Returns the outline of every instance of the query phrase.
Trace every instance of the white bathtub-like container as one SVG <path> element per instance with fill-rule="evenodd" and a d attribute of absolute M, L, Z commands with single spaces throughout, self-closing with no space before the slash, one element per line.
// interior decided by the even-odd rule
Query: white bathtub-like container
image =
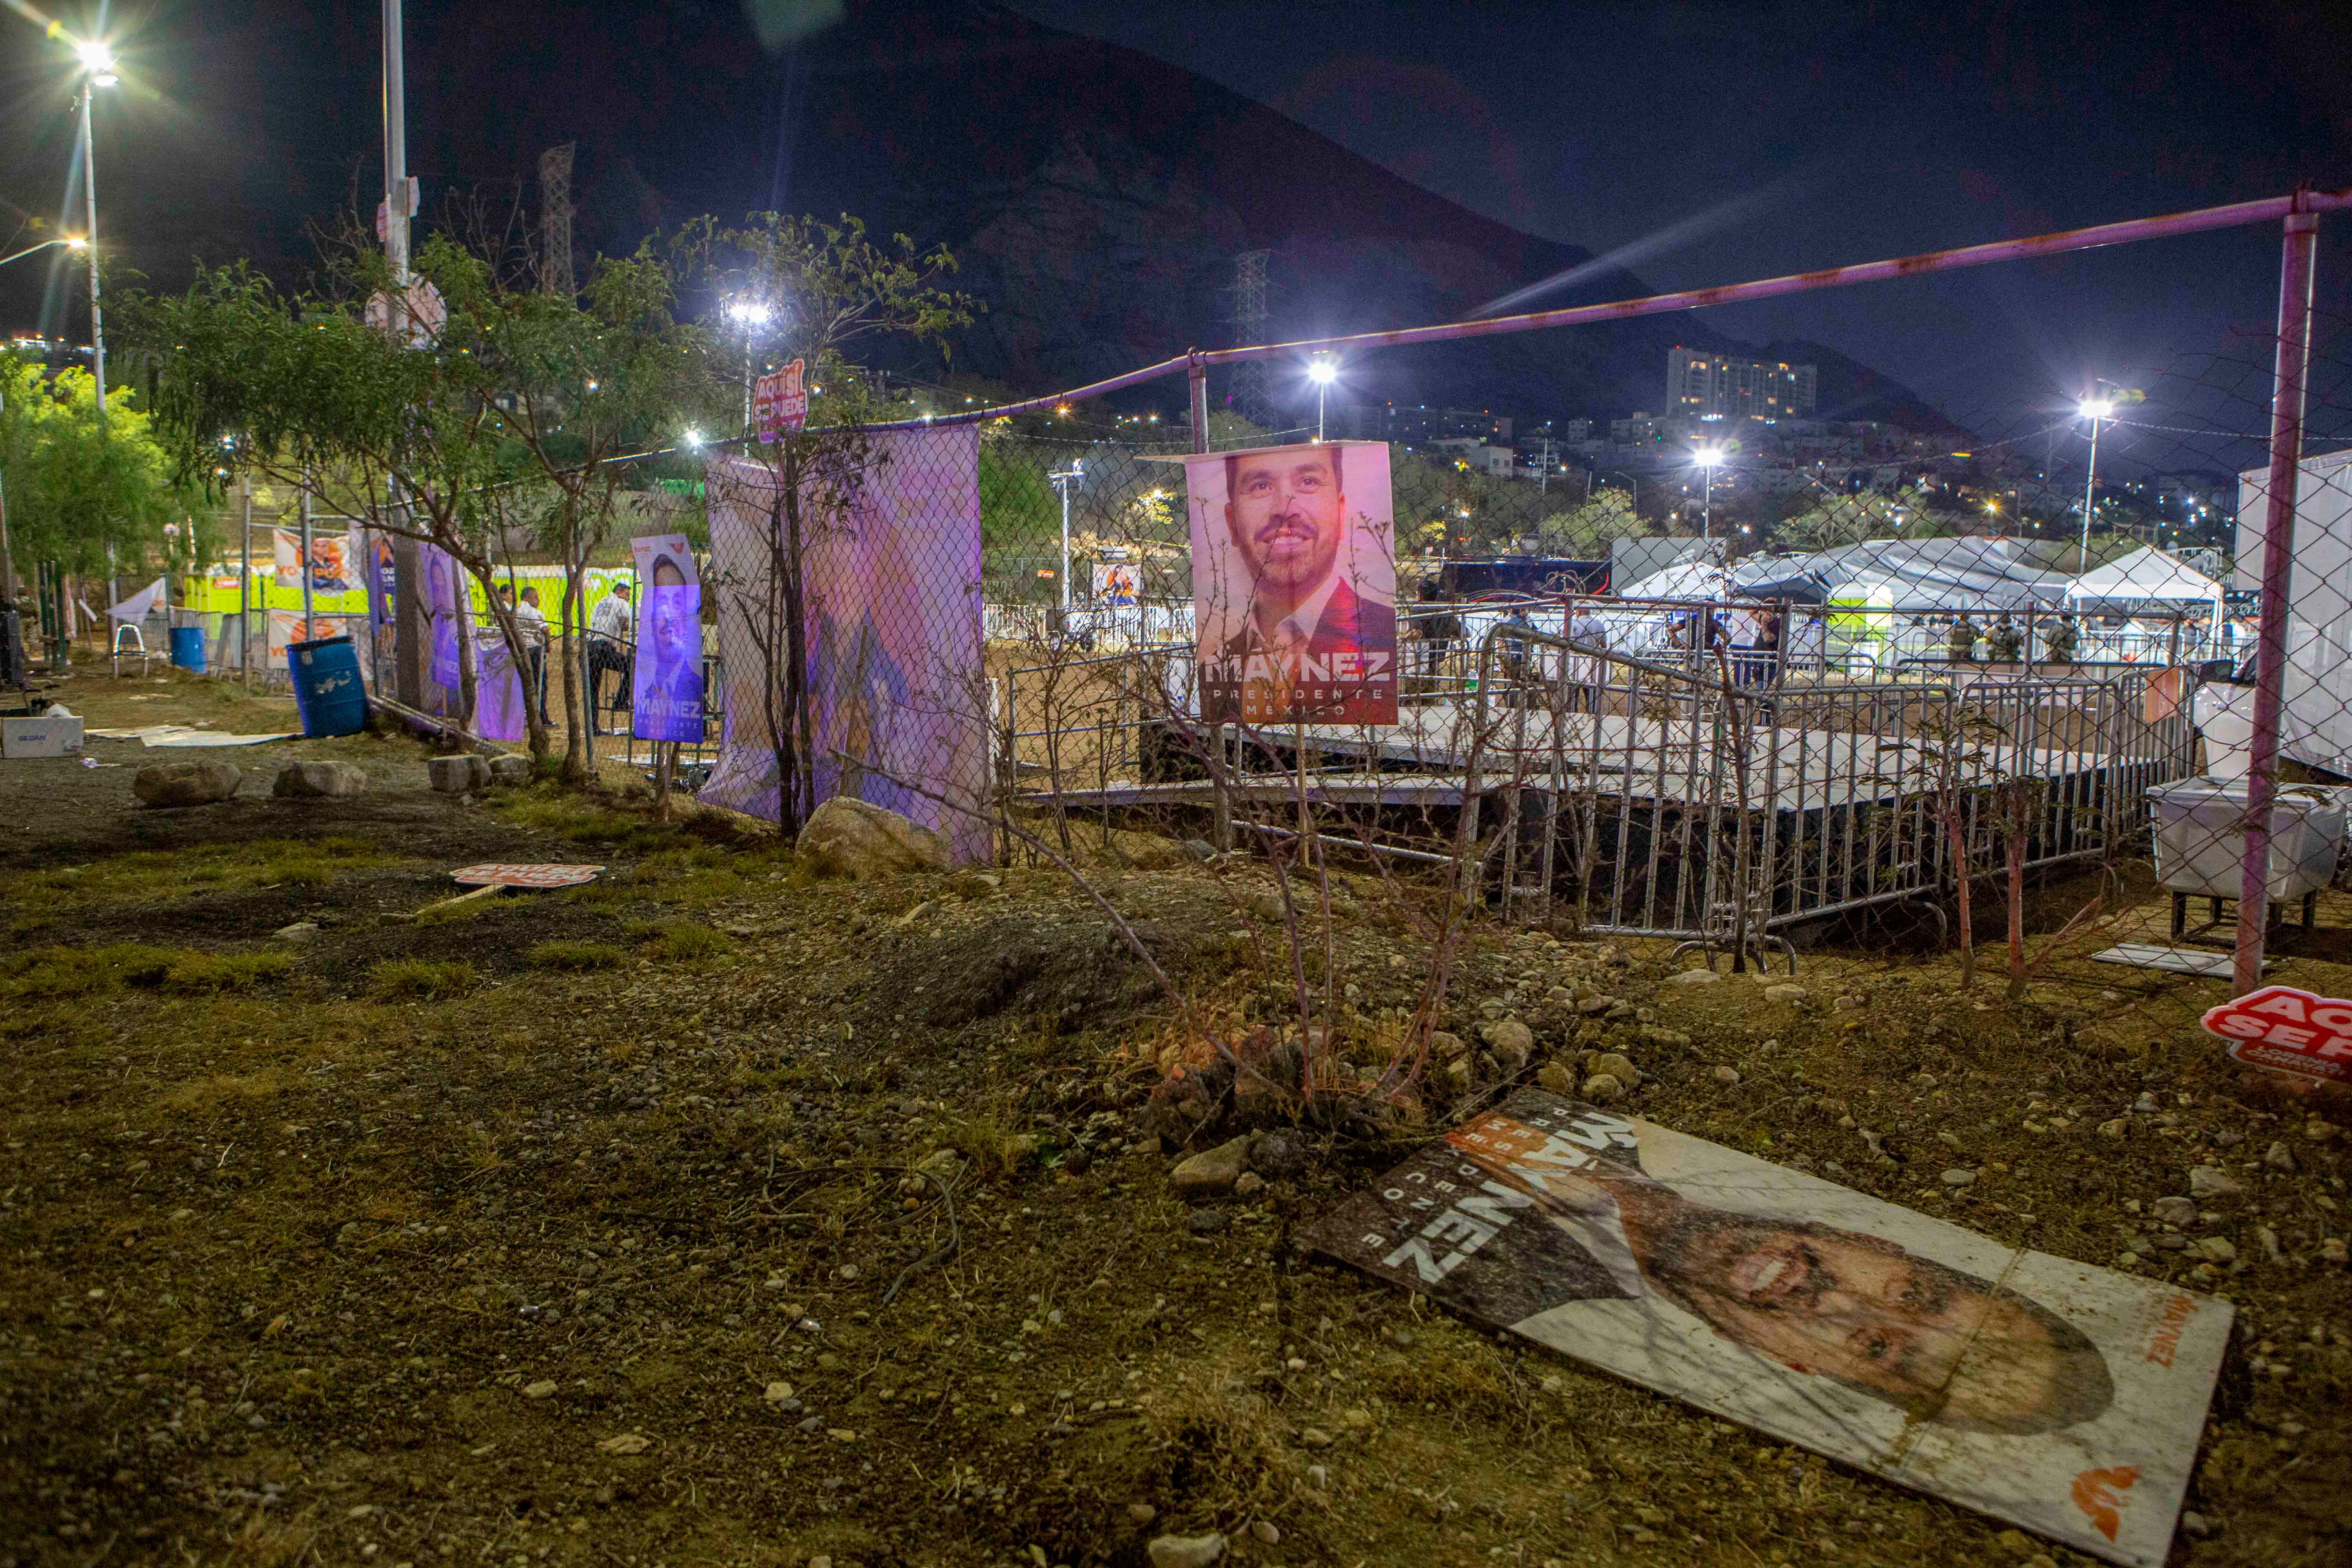
<path fill-rule="evenodd" d="M 2241 896 L 2249 796 L 2246 780 L 2207 775 L 2158 786 L 2147 791 L 2153 816 L 2155 856 L 2159 884 L 2171 891 L 2231 898 Z M 2275 797 L 2271 811 L 2271 843 L 2266 897 L 2270 903 L 2290 902 L 2330 885 L 2346 829 L 2346 808 L 2335 791 L 2301 791 L 2288 784 Z"/>

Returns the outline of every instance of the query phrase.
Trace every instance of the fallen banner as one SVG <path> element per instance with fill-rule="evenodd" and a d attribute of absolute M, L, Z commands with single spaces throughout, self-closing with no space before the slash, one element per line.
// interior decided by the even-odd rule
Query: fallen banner
<path fill-rule="evenodd" d="M 2227 1301 L 1999 1243 L 1947 1223 L 1671 1130 L 1533 1089 L 1435 1142 L 1308 1230 L 1310 1246 L 1372 1274 L 1643 1386 L 2118 1563 L 2153 1566 L 2166 1558 L 2233 1313 Z"/>

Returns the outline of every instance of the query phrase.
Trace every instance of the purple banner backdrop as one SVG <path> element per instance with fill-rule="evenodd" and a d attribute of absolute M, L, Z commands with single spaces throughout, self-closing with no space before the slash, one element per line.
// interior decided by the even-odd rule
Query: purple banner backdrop
<path fill-rule="evenodd" d="M 682 533 L 632 538 L 632 550 L 640 588 L 638 642 L 633 674 L 633 734 L 636 739 L 698 743 L 704 738 L 700 575 L 688 540 Z"/>
<path fill-rule="evenodd" d="M 484 739 L 520 742 L 528 738 L 522 679 L 504 642 L 495 626 L 490 626 L 476 638 L 477 689 L 473 731 Z"/>
<path fill-rule="evenodd" d="M 899 813 L 945 837 L 959 861 L 985 861 L 992 852 L 980 599 L 981 557 L 976 426 L 886 433 L 873 437 L 856 484 L 804 489 L 807 663 L 816 800 L 848 795 Z M 727 716 L 721 754 L 698 799 L 772 820 L 781 818 L 765 649 L 774 646 L 774 579 L 782 551 L 770 548 L 780 504 L 777 469 L 758 458 L 718 457 L 707 470 L 712 552 L 707 584 L 717 596 Z"/>

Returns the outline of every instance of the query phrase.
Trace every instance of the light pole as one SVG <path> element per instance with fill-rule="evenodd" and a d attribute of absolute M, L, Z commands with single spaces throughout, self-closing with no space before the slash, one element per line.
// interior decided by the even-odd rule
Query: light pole
<path fill-rule="evenodd" d="M 1338 372 L 1338 362 L 1333 355 L 1318 353 L 1310 358 L 1307 373 L 1318 389 L 1318 444 L 1325 440 L 1325 402 L 1328 387 L 1335 381 Z"/>
<path fill-rule="evenodd" d="M 1702 536 L 1704 541 L 1711 544 L 1711 487 L 1713 471 L 1724 459 L 1724 453 L 1719 447 L 1701 447 L 1694 453 L 1695 461 L 1701 468 L 1704 476 Z"/>
<path fill-rule="evenodd" d="M 744 338 L 744 405 L 743 420 L 746 432 L 751 434 L 752 422 L 754 381 L 752 363 L 752 346 L 756 330 L 772 320 L 773 310 L 770 305 L 756 299 L 738 298 L 727 301 L 724 313 L 742 330 Z"/>
<path fill-rule="evenodd" d="M 102 432 L 106 417 L 106 388 L 100 271 L 96 248 L 98 237 L 92 120 L 94 93 L 98 88 L 115 85 L 119 80 L 110 49 L 100 40 L 84 40 L 74 44 L 84 70 L 79 127 L 86 201 L 86 226 L 83 240 L 91 252 L 89 276 L 92 339 L 92 362 L 96 409 Z"/>
<path fill-rule="evenodd" d="M 2078 574 L 2088 569 L 2088 536 L 2094 500 L 2099 422 L 2113 414 L 2115 402 L 2094 395 L 2084 398 L 2078 405 L 2078 413 L 2090 419 L 2089 455 L 2077 565 Z"/>
<path fill-rule="evenodd" d="M 1060 612 L 1066 621 L 1070 608 L 1070 554 L 1069 524 L 1070 487 L 1082 477 L 1083 458 L 1074 458 L 1069 469 L 1049 473 L 1048 478 L 1059 492 L 1061 511 L 1059 594 Z"/>

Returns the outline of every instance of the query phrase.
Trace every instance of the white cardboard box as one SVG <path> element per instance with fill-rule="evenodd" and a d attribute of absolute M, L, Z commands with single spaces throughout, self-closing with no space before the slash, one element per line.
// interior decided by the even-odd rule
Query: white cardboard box
<path fill-rule="evenodd" d="M 14 759 L 62 757 L 80 754 L 84 747 L 84 720 L 75 716 L 0 719 L 0 757 Z"/>

